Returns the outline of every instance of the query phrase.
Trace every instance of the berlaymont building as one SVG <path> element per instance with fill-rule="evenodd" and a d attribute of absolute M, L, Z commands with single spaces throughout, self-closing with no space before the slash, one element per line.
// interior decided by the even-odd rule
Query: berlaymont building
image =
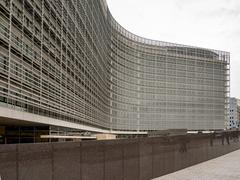
<path fill-rule="evenodd" d="M 5 133 L 7 126 L 49 126 L 69 128 L 102 133 L 142 133 L 154 130 L 174 129 L 205 130 L 223 129 L 226 118 L 229 92 L 229 74 L 230 54 L 227 52 L 195 47 L 147 39 L 133 34 L 118 24 L 111 14 L 104 0 L 0 0 L 0 125 Z"/>

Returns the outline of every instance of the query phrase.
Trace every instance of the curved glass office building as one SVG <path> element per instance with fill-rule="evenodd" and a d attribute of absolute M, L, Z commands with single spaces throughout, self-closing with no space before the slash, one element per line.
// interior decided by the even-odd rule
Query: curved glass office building
<path fill-rule="evenodd" d="M 146 39 L 135 35 L 131 33 L 118 24 L 112 16 L 104 0 L 1 0 L 0 6 L 0 121 L 18 121 L 34 122 L 52 125 L 103 132 L 126 131 L 139 132 L 152 130 L 173 129 L 223 129 L 226 115 L 227 99 L 229 92 L 229 70 L 230 56 L 228 52 L 212 50 Z"/>

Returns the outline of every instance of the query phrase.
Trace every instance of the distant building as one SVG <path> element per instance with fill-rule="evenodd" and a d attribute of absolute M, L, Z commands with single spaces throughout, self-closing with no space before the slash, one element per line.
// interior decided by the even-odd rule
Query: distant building
<path fill-rule="evenodd" d="M 240 99 L 234 98 L 230 98 L 229 101 L 229 116 L 227 124 L 227 128 L 230 129 L 235 128 L 239 128 L 240 114 Z"/>

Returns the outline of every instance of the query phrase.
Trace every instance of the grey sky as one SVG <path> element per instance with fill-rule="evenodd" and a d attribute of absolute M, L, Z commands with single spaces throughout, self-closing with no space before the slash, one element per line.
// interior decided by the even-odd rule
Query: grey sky
<path fill-rule="evenodd" d="M 231 88 L 231 96 L 240 98 L 240 0 L 107 0 L 110 11 L 116 20 L 124 27 L 131 32 L 144 37 L 152 39 L 189 45 L 219 50 L 227 51 L 231 53 Z"/>

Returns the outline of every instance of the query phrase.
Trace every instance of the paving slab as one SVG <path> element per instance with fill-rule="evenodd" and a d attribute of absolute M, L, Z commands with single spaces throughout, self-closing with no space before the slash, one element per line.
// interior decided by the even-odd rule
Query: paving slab
<path fill-rule="evenodd" d="M 173 173 L 156 178 L 153 180 L 240 180 L 240 150 L 238 150 L 233 152 L 219 157 L 199 164 L 180 170 Z"/>

